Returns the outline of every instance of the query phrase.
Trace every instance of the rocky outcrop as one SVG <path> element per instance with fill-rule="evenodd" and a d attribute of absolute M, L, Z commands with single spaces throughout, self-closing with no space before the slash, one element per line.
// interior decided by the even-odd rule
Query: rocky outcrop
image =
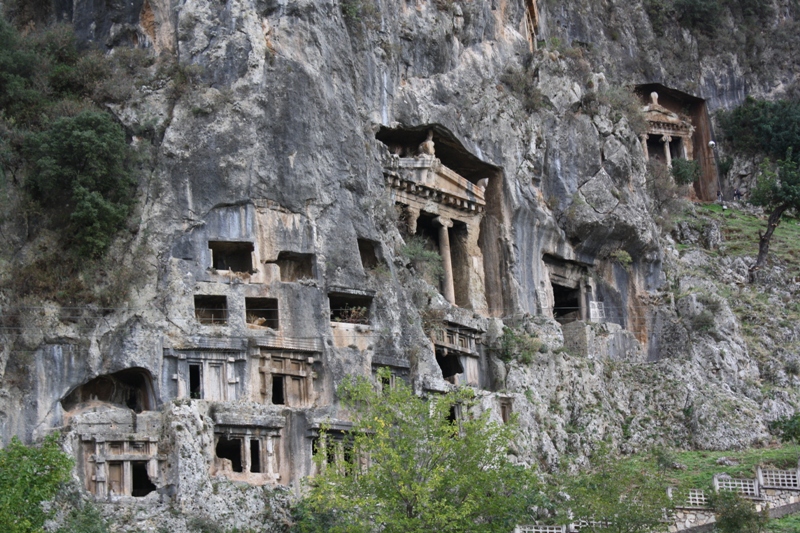
<path fill-rule="evenodd" d="M 760 373 L 725 298 L 719 297 L 720 283 L 735 283 L 741 265 L 715 265 L 703 251 L 679 256 L 654 223 L 643 148 L 628 113 L 606 95 L 624 84 L 664 83 L 708 100 L 711 109 L 740 103 L 747 87 L 765 97 L 794 82 L 789 59 L 768 73 L 742 69 L 736 51 L 707 55 L 688 32 L 674 34 L 690 52 L 682 57 L 656 37 L 640 3 L 541 2 L 543 48 L 531 54 L 523 20 L 525 2 L 205 0 L 139 0 L 98 10 L 78 1 L 59 11 L 82 39 L 114 51 L 133 45 L 175 60 L 183 78 L 138 87 L 129 100 L 110 109 L 131 133 L 149 130 L 151 165 L 139 184 L 135 254 L 115 247 L 119 265 L 139 273 L 119 308 L 87 310 L 80 321 L 66 320 L 52 301 L 25 307 L 22 351 L 5 342 L 0 360 L 0 432 L 30 441 L 59 428 L 76 455 L 89 442 L 151 442 L 158 449 L 147 476 L 155 491 L 143 497 L 104 493 L 109 516 L 130 508 L 133 518 L 117 528 L 131 531 L 165 523 L 172 532 L 190 529 L 193 519 L 211 516 L 225 528 L 281 527 L 281 505 L 315 467 L 312 458 L 321 425 L 346 434 L 348 415 L 337 406 L 336 387 L 348 374 L 367 375 L 383 365 L 424 395 L 467 384 L 485 390 L 484 407 L 499 410 L 498 401 L 511 400 L 521 422 L 520 460 L 556 467 L 563 453 L 582 458 L 607 437 L 628 453 L 657 444 L 718 449 L 742 447 L 767 439 L 766 421 L 792 411 L 793 391 L 767 400 L 758 388 Z M 421 158 L 473 195 L 461 205 L 452 191 L 403 180 L 406 196 L 397 195 L 402 177 L 387 160 Z M 500 360 L 502 321 L 544 344 L 527 362 Z M 455 301 L 449 301 L 425 267 L 444 245 L 443 229 L 448 238 Z M 129 397 L 101 391 L 102 377 L 153 400 L 151 405 L 129 404 Z M 721 236 L 678 226 L 679 236 L 713 248 Z M 152 422 L 144 432 L 116 421 L 119 414 Z M 95 415 L 115 430 L 102 436 L 83 422 Z M 94 451 L 80 456 L 93 465 L 117 461 Z M 87 493 L 95 489 L 88 468 L 75 474 Z M 88 415 L 85 399 L 114 405 Z M 146 385 L 123 373 L 134 368 Z"/>

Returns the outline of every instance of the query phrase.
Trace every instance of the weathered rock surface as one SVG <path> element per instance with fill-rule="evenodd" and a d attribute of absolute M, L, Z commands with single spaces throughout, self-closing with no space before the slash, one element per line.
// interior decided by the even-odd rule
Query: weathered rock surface
<path fill-rule="evenodd" d="M 640 2 L 540 1 L 541 35 L 548 48 L 531 54 L 523 22 L 525 1 L 501 0 L 491 2 L 283 0 L 136 0 L 123 4 L 63 3 L 63 17 L 74 23 L 80 39 L 112 49 L 135 44 L 175 58 L 183 68 L 194 67 L 198 78 L 177 94 L 159 86 L 141 88 L 111 112 L 132 132 L 145 124 L 164 135 L 153 140 L 151 171 L 140 180 L 135 238 L 140 254 L 114 247 L 120 266 L 140 272 L 119 308 L 83 310 L 80 320 L 68 320 L 53 302 L 38 302 L 24 312 L 22 331 L 7 333 L 0 356 L 0 433 L 5 441 L 18 434 L 27 442 L 62 428 L 68 449 L 82 455 L 81 422 L 91 414 L 66 410 L 62 401 L 82 384 L 132 368 L 151 380 L 145 413 L 153 412 L 152 438 L 159 448 L 157 491 L 143 498 L 108 498 L 104 507 L 119 531 L 192 529 L 192 520 L 211 518 L 224 528 L 278 530 L 286 523 L 285 502 L 312 470 L 312 440 L 322 421 L 347 422 L 337 405 L 335 388 L 347 374 L 370 375 L 375 366 L 389 366 L 423 393 L 449 389 L 429 333 L 437 325 L 482 340 L 474 347 L 484 408 L 497 409 L 497 397 L 511 398 L 522 429 L 518 452 L 522 461 L 556 467 L 562 455 L 589 456 L 596 442 L 609 438 L 627 453 L 657 444 L 714 449 L 740 448 L 768 440 L 767 421 L 794 411 L 798 376 L 787 374 L 781 362 L 798 354 L 778 354 L 759 368 L 723 291 L 744 283 L 748 268 L 742 259 L 713 259 L 700 249 L 680 256 L 652 219 L 643 149 L 625 114 L 607 105 L 588 106 L 589 99 L 604 87 L 657 82 L 706 98 L 711 110 L 737 105 L 748 94 L 774 97 L 796 82 L 796 55 L 774 49 L 774 67 L 764 71 L 743 66 L 748 54 L 734 50 L 706 53 L 690 33 L 669 28 L 669 40 L 656 36 Z M 476 168 L 491 168 L 477 255 L 454 257 L 455 282 L 466 291 L 485 290 L 486 309 L 455 308 L 411 265 L 405 215 L 398 215 L 383 173 L 388 149 L 376 136 L 383 127 L 415 135 L 435 126 L 440 150 L 456 150 Z M 234 435 L 262 443 L 264 460 L 283 461 L 280 480 L 255 485 L 212 473 L 218 438 Z M 303 367 L 303 405 L 270 405 L 278 393 L 260 378 L 281 356 Z M 545 344 L 529 363 L 499 360 L 503 322 Z M 253 262 L 247 273 L 215 267 L 213 242 L 250 243 Z M 559 305 L 553 284 L 563 274 L 563 288 L 581 292 L 583 318 L 563 328 L 551 315 Z M 207 373 L 225 367 L 218 397 L 193 400 L 193 363 Z M 681 222 L 672 237 L 711 250 L 724 245 L 717 227 L 699 232 Z M 272 299 L 279 310 L 279 329 L 251 323 L 252 298 Z M 369 300 L 369 324 L 331 322 L 337 297 L 349 308 Z M 225 324 L 197 320 L 198 297 L 226 297 Z M 533 111 L 503 76 L 511 69 L 521 71 L 542 97 Z M 779 388 L 765 394 L 759 386 L 770 363 Z M 795 8 L 781 5 L 772 27 L 792 23 Z M 765 330 L 765 350 L 778 351 L 781 336 Z M 372 243 L 376 264 L 362 254 L 363 243 Z M 260 432 L 281 430 L 280 445 Z M 218 406 L 240 414 L 214 418 Z M 77 483 L 87 488 L 86 475 L 76 472 Z M 613 259 L 624 250 L 631 264 Z"/>

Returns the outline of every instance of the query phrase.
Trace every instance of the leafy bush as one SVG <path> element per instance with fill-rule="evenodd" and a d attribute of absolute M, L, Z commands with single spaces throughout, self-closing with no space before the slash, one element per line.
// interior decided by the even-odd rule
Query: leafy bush
<path fill-rule="evenodd" d="M 540 352 L 544 345 L 541 340 L 525 333 L 516 331 L 508 327 L 504 327 L 499 356 L 501 360 L 508 362 L 515 359 L 524 364 L 529 364 L 533 362 L 534 355 Z"/>
<path fill-rule="evenodd" d="M 651 159 L 647 164 L 646 184 L 648 192 L 651 198 L 654 211 L 668 221 L 675 215 L 681 211 L 685 202 L 686 186 L 677 184 L 666 166 L 657 160 Z"/>
<path fill-rule="evenodd" d="M 715 321 L 714 316 L 709 310 L 704 310 L 692 319 L 692 326 L 696 331 L 703 332 L 707 332 L 712 330 L 714 326 Z"/>
<path fill-rule="evenodd" d="M 0 530 L 6 533 L 31 533 L 40 532 L 46 519 L 51 515 L 43 510 L 41 504 L 55 496 L 62 484 L 68 480 L 73 463 L 71 459 L 60 450 L 56 436 L 52 435 L 44 441 L 41 447 L 25 446 L 14 436 L 8 446 L 0 451 Z"/>
<path fill-rule="evenodd" d="M 122 128 L 112 120 L 111 115 L 94 104 L 89 98 L 102 93 L 100 89 L 112 75 L 112 62 L 98 52 L 80 53 L 73 30 L 67 25 L 54 25 L 42 31 L 31 31 L 22 35 L 0 17 L 0 119 L 0 164 L 5 175 L 11 175 L 13 185 L 22 177 L 27 192 L 43 208 L 42 219 L 65 233 L 61 241 L 82 256 L 98 257 L 103 253 L 127 216 L 133 199 L 133 182 L 130 171 L 131 153 Z"/>
<path fill-rule="evenodd" d="M 619 249 L 612 252 L 610 256 L 614 261 L 618 263 L 624 267 L 628 267 L 634 262 L 629 252 L 625 250 Z"/>
<path fill-rule="evenodd" d="M 709 36 L 713 36 L 720 24 L 722 12 L 721 6 L 717 0 L 675 0 L 674 5 L 678 20 L 682 26 L 690 29 L 699 31 L 704 34 Z"/>
<path fill-rule="evenodd" d="M 85 503 L 80 509 L 74 509 L 69 515 L 64 525 L 57 530 L 56 533 L 109 533 L 108 525 L 106 521 L 100 514 L 97 508 L 93 505 L 89 503 Z"/>
<path fill-rule="evenodd" d="M 673 6 L 671 0 L 645 0 L 644 5 L 647 14 L 650 20 L 652 28 L 657 35 L 663 35 L 667 24 L 673 17 Z"/>
<path fill-rule="evenodd" d="M 437 284 L 444 274 L 444 270 L 440 254 L 436 251 L 430 248 L 430 242 L 423 237 L 415 235 L 408 238 L 405 245 L 401 248 L 400 253 L 405 256 L 408 257 L 413 267 L 423 275 L 430 283 Z"/>
<path fill-rule="evenodd" d="M 800 414 L 797 414 L 791 417 L 783 417 L 773 421 L 770 425 L 770 429 L 773 433 L 778 435 L 783 442 L 800 442 Z"/>
<path fill-rule="evenodd" d="M 671 173 L 675 181 L 679 185 L 688 185 L 693 183 L 700 178 L 700 166 L 698 161 L 694 160 L 678 159 L 673 159 L 672 164 Z"/>
<path fill-rule="evenodd" d="M 66 117 L 56 120 L 47 131 L 29 136 L 27 150 L 34 169 L 26 183 L 28 191 L 46 207 L 64 207 L 69 211 L 70 231 L 79 253 L 97 257 L 107 248 L 113 235 L 121 226 L 127 216 L 132 200 L 133 183 L 126 165 L 130 155 L 123 130 L 104 112 L 84 111 L 75 117 Z"/>
<path fill-rule="evenodd" d="M 535 78 L 533 74 L 528 68 L 513 66 L 507 69 L 500 77 L 500 81 L 508 87 L 513 95 L 521 102 L 526 111 L 532 113 L 544 108 L 548 105 L 548 100 L 543 94 L 537 86 Z"/>
<path fill-rule="evenodd" d="M 756 510 L 754 502 L 744 499 L 735 492 L 727 491 L 721 491 L 711 495 L 711 502 L 716 514 L 716 520 L 715 531 L 722 533 L 762 533 L 769 518 L 766 512 L 760 513 Z"/>

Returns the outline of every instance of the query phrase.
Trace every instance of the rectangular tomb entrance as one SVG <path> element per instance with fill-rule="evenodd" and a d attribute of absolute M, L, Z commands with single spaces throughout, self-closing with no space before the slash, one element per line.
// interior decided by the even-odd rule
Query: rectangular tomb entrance
<path fill-rule="evenodd" d="M 117 496 L 143 497 L 157 490 L 153 480 L 158 479 L 159 469 L 157 454 L 157 443 L 155 438 L 130 436 L 128 439 L 120 435 L 118 440 L 86 436 L 83 439 L 86 488 L 99 499 Z"/>
<path fill-rule="evenodd" d="M 477 348 L 477 339 L 480 333 L 476 330 L 455 324 L 448 324 L 445 328 L 437 329 L 432 332 L 431 339 L 434 344 L 436 360 L 441 370 L 444 379 L 454 384 L 478 387 L 482 386 L 481 371 L 481 361 L 480 354 Z"/>

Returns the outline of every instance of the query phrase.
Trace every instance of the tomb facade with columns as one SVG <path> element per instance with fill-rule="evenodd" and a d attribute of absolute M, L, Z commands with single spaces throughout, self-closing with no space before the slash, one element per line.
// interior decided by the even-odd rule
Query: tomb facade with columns
<path fill-rule="evenodd" d="M 648 124 L 647 132 L 641 135 L 641 143 L 646 159 L 659 161 L 669 168 L 675 159 L 683 159 L 697 161 L 700 167 L 700 178 L 693 184 L 692 195 L 701 200 L 710 201 L 715 199 L 719 184 L 711 125 L 705 101 L 689 94 L 658 84 L 646 84 L 635 87 L 643 103 L 642 111 Z"/>
<path fill-rule="evenodd" d="M 491 315 L 491 299 L 502 301 L 502 296 L 486 292 L 497 292 L 501 282 L 497 279 L 487 280 L 481 236 L 487 205 L 487 191 L 492 181 L 503 180 L 499 169 L 472 154 L 457 140 L 448 136 L 446 131 L 431 127 L 426 130 L 382 130 L 377 136 L 389 149 L 383 162 L 385 184 L 394 203 L 402 210 L 405 227 L 400 229 L 408 236 L 422 236 L 440 253 L 444 272 L 440 284 L 440 292 L 450 304 Z M 425 131 L 425 139 L 422 143 L 415 142 L 421 131 Z"/>

